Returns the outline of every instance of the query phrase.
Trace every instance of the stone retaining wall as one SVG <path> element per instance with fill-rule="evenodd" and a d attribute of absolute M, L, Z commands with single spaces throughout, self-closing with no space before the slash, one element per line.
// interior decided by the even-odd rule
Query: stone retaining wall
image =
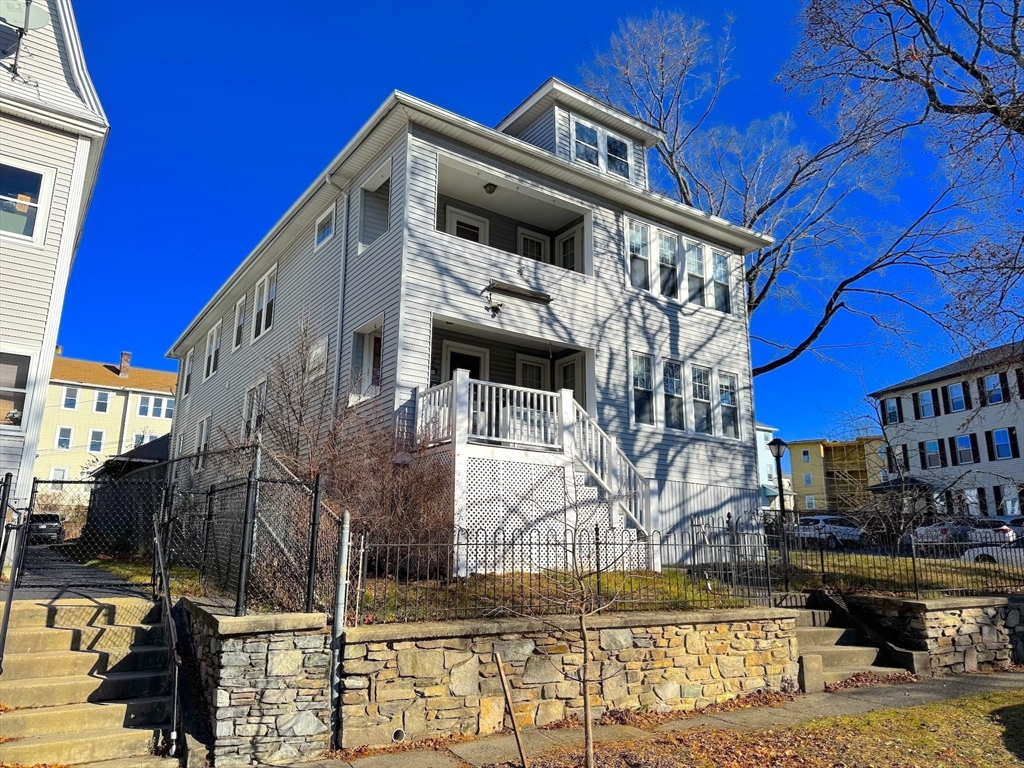
<path fill-rule="evenodd" d="M 1024 624 L 1020 621 L 1024 603 L 1011 601 L 1006 598 L 984 598 L 962 597 L 921 601 L 882 597 L 846 597 L 847 604 L 859 613 L 871 612 L 875 623 L 891 635 L 890 639 L 908 649 L 929 652 L 931 674 L 935 676 L 1001 669 L 1010 665 L 1012 661 L 1024 661 Z"/>
<path fill-rule="evenodd" d="M 567 717 L 580 718 L 583 705 L 580 671 L 584 658 L 578 624 L 564 618 L 552 621 L 516 620 L 444 622 L 355 628 L 347 630 L 342 668 L 342 746 L 390 744 L 400 728 L 406 738 L 496 732 L 506 725 L 505 707 L 494 652 L 500 652 L 513 694 L 515 717 L 521 725 L 544 725 Z M 609 709 L 648 707 L 655 710 L 692 709 L 760 690 L 777 690 L 796 687 L 798 652 L 794 634 L 795 611 L 763 608 L 697 613 L 630 614 L 590 617 L 590 629 L 592 701 L 596 714 Z"/>
<path fill-rule="evenodd" d="M 284 762 L 315 754 L 329 747 L 330 709 L 328 676 L 330 653 L 330 637 L 324 614 L 265 614 L 237 618 L 217 615 L 199 603 L 182 598 L 188 625 L 187 638 L 195 655 L 211 720 L 215 767 L 250 765 L 256 762 Z"/>

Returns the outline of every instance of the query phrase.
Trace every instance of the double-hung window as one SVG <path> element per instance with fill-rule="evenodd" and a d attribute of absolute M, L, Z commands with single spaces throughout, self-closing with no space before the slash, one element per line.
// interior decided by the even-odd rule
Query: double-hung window
<path fill-rule="evenodd" d="M 70 450 L 73 439 L 73 428 L 69 426 L 58 426 L 55 442 L 55 449 L 60 450 Z"/>
<path fill-rule="evenodd" d="M 654 413 L 653 362 L 652 356 L 646 354 L 633 352 L 632 357 L 632 379 L 634 423 L 641 424 L 654 425 L 655 421 Z"/>
<path fill-rule="evenodd" d="M 246 297 L 242 296 L 235 304 L 232 346 L 232 351 L 237 350 L 241 345 L 244 338 L 245 316 Z"/>
<path fill-rule="evenodd" d="M 665 424 L 666 428 L 681 430 L 685 428 L 684 408 L 683 367 L 680 362 L 672 361 L 665 361 L 663 367 L 663 378 L 665 409 Z"/>
<path fill-rule="evenodd" d="M 994 457 L 996 460 L 1009 459 L 1013 457 L 1013 448 L 1009 429 L 1004 428 L 991 431 Z"/>
<path fill-rule="evenodd" d="M 277 265 L 275 264 L 257 283 L 255 287 L 254 308 L 252 337 L 253 342 L 272 328 L 276 301 Z"/>
<path fill-rule="evenodd" d="M 738 377 L 734 374 L 719 371 L 719 385 L 722 427 L 722 432 L 725 437 L 739 438 L 738 389 Z"/>
<path fill-rule="evenodd" d="M 204 381 L 216 373 L 219 367 L 221 339 L 221 323 L 219 320 L 208 333 L 206 341 L 206 348 L 204 374 Z"/>
<path fill-rule="evenodd" d="M 705 306 L 705 287 L 704 250 L 701 244 L 687 244 L 686 257 L 688 293 L 688 303 L 700 306 Z"/>
<path fill-rule="evenodd" d="M 267 392 L 267 384 L 265 379 L 246 391 L 246 395 L 243 426 L 243 439 L 248 439 L 253 436 L 259 427 L 265 408 Z"/>
<path fill-rule="evenodd" d="M 936 405 L 932 390 L 926 390 L 918 393 L 918 398 L 920 418 L 932 418 L 936 416 Z"/>
<path fill-rule="evenodd" d="M 356 331 L 353 335 L 351 396 L 357 398 L 376 396 L 380 391 L 381 381 L 383 316 L 379 316 Z"/>
<path fill-rule="evenodd" d="M 892 425 L 902 422 L 902 410 L 899 398 L 888 398 L 883 401 L 883 412 L 885 425 Z"/>
<path fill-rule="evenodd" d="M 63 393 L 62 408 L 68 410 L 76 410 L 79 396 L 79 389 L 75 387 L 65 387 Z"/>
<path fill-rule="evenodd" d="M 104 430 L 90 430 L 89 445 L 89 452 L 94 453 L 101 453 L 103 449 L 104 435 Z"/>
<path fill-rule="evenodd" d="M 714 433 L 712 421 L 711 392 L 711 369 L 694 365 L 691 370 L 694 412 L 694 430 L 699 433 L 710 435 Z"/>
<path fill-rule="evenodd" d="M 31 359 L 30 356 L 0 352 L 0 426 L 15 427 L 20 427 L 23 419 Z"/>
<path fill-rule="evenodd" d="M 151 401 L 151 397 L 144 395 L 139 397 L 138 410 L 138 416 L 148 417 L 150 415 Z"/>
<path fill-rule="evenodd" d="M 649 273 L 649 241 L 650 229 L 647 224 L 630 220 L 629 225 L 629 259 L 630 281 L 632 287 L 641 290 L 650 290 Z"/>
<path fill-rule="evenodd" d="M 712 274 L 714 286 L 714 295 L 715 309 L 725 313 L 731 313 L 730 271 L 728 255 L 716 252 L 712 254 Z"/>
<path fill-rule="evenodd" d="M 99 391 L 95 393 L 94 406 L 94 413 L 108 413 L 110 401 L 110 393 L 106 391 Z"/>
<path fill-rule="evenodd" d="M 0 162 L 0 232 L 13 236 L 18 239 L 28 240 L 37 245 L 42 244 L 47 214 L 47 199 L 52 173 L 39 169 L 17 166 L 12 163 Z"/>
<path fill-rule="evenodd" d="M 990 405 L 1002 403 L 1007 400 L 1004 390 L 1003 384 L 1000 375 L 986 375 L 981 381 L 984 388 L 983 394 L 984 402 Z"/>
<path fill-rule="evenodd" d="M 950 408 L 951 412 L 957 412 L 966 410 L 966 400 L 964 390 L 964 385 L 961 383 L 956 383 L 948 386 L 948 393 Z"/>
<path fill-rule="evenodd" d="M 803 473 L 803 484 L 806 486 L 812 485 L 813 483 L 812 473 Z"/>
<path fill-rule="evenodd" d="M 678 299 L 679 251 L 679 238 L 676 234 L 658 230 L 658 257 L 661 295 L 673 299 Z"/>
<path fill-rule="evenodd" d="M 802 462 L 805 463 L 810 463 L 810 450 L 802 450 L 801 454 Z"/>
<path fill-rule="evenodd" d="M 210 437 L 210 416 L 207 416 L 200 420 L 197 426 L 196 436 L 194 468 L 198 470 L 203 467 L 209 449 Z"/>
<path fill-rule="evenodd" d="M 598 125 L 587 122 L 574 116 L 573 127 L 574 156 L 576 160 L 593 166 L 607 173 L 629 180 L 631 176 L 631 163 L 632 159 L 630 141 L 617 135 Z"/>
<path fill-rule="evenodd" d="M 940 443 L 936 440 L 924 441 L 925 461 L 926 468 L 937 468 L 941 466 Z"/>
<path fill-rule="evenodd" d="M 165 400 L 164 413 L 164 418 L 172 419 L 174 414 L 175 400 L 172 398 L 168 398 Z"/>
<path fill-rule="evenodd" d="M 957 458 L 959 464 L 970 464 L 974 462 L 971 435 L 960 435 L 955 437 L 955 443 Z"/>
<path fill-rule="evenodd" d="M 188 395 L 190 391 L 193 368 L 193 356 L 194 348 L 188 351 L 184 366 L 184 372 L 182 388 L 182 395 L 183 397 Z"/>

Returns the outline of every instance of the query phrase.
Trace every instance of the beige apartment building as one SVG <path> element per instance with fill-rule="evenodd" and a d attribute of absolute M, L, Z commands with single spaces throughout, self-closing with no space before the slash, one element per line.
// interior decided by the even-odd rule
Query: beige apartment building
<path fill-rule="evenodd" d="M 869 487 L 888 480 L 884 439 L 878 435 L 858 437 L 848 441 L 833 441 L 818 439 L 793 441 L 789 442 L 793 488 L 797 511 L 825 510 L 841 512 L 852 511 L 863 507 L 870 497 Z"/>
<path fill-rule="evenodd" d="M 45 479 L 80 479 L 100 467 L 105 460 L 169 433 L 175 408 L 174 394 L 176 375 L 170 372 L 130 367 L 131 353 L 124 352 L 118 365 L 62 357 L 59 353 L 54 359 L 47 390 L 39 443 L 34 466 L 34 477 Z"/>

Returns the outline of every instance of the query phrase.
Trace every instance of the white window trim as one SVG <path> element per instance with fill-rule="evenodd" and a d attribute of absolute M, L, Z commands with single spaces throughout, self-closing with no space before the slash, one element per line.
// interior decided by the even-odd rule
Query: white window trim
<path fill-rule="evenodd" d="M 719 432 L 718 437 L 728 441 L 742 440 L 744 434 L 740 393 L 740 374 L 716 368 L 713 371 L 713 379 L 715 384 L 713 408 L 717 413 Z M 734 407 L 736 411 L 736 427 L 737 433 L 735 437 L 726 435 L 724 427 L 724 406 L 721 401 L 721 378 L 723 374 L 731 376 L 735 379 L 735 388 L 733 392 L 736 401 Z"/>
<path fill-rule="evenodd" d="M 152 395 L 146 395 L 140 394 L 137 399 L 136 416 L 142 418 L 154 418 L 152 415 Z M 148 410 L 146 414 L 141 414 L 142 400 L 145 397 L 149 401 L 146 406 Z"/>
<path fill-rule="evenodd" d="M 222 320 L 218 320 L 211 329 L 207 332 L 205 351 L 203 365 L 203 380 L 204 382 L 213 377 L 219 369 L 220 361 L 220 357 L 218 354 L 211 366 L 210 355 L 212 346 L 211 343 L 215 337 L 218 341 L 216 351 L 220 352 L 223 347 Z"/>
<path fill-rule="evenodd" d="M 87 452 L 92 453 L 103 453 L 103 448 L 106 441 L 105 438 L 105 430 L 101 429 L 90 429 L 87 445 Z M 92 449 L 93 435 L 99 432 L 100 438 L 100 448 L 97 452 Z"/>
<path fill-rule="evenodd" d="M 947 395 L 949 402 L 950 413 L 953 413 L 966 411 L 967 394 L 965 386 L 962 382 L 954 382 L 954 383 L 947 385 Z M 954 402 L 955 398 L 952 392 L 952 387 L 959 386 L 961 387 L 961 392 L 960 399 L 963 405 L 959 408 L 955 407 Z"/>
<path fill-rule="evenodd" d="M 958 464 L 962 465 L 975 463 L 973 457 L 973 446 L 969 435 L 958 435 L 954 436 L 954 446 L 956 450 Z M 967 440 L 967 447 L 964 449 L 960 447 L 960 439 L 962 438 Z M 969 456 L 968 460 L 965 461 L 961 453 L 962 450 L 966 450 Z"/>
<path fill-rule="evenodd" d="M 336 203 L 332 202 L 330 206 L 317 217 L 314 224 L 313 233 L 314 253 L 324 247 L 333 239 L 336 229 L 335 209 Z M 320 228 L 320 224 L 328 218 L 331 218 L 331 232 L 321 241 L 317 243 L 317 236 Z"/>
<path fill-rule="evenodd" d="M 572 271 L 578 274 L 586 274 L 584 239 L 585 224 L 581 224 L 555 236 L 554 241 L 554 251 L 551 256 L 551 263 L 563 269 L 567 269 L 561 263 L 561 243 L 573 236 L 577 237 L 577 244 L 576 263 Z"/>
<path fill-rule="evenodd" d="M 806 495 L 805 498 L 805 508 L 810 511 L 816 510 L 816 500 L 815 495 Z"/>
<path fill-rule="evenodd" d="M 550 239 L 548 235 L 523 227 L 517 227 L 517 252 L 520 257 L 527 258 L 524 253 L 523 240 L 525 236 L 538 241 L 542 244 L 542 249 L 540 263 L 552 263 L 550 251 Z"/>
<path fill-rule="evenodd" d="M 550 360 L 545 358 L 517 353 L 515 358 L 516 370 L 516 386 L 524 386 L 522 382 L 522 362 L 530 363 L 539 365 L 542 370 L 542 381 L 541 390 L 546 391 L 551 391 L 550 366 Z"/>
<path fill-rule="evenodd" d="M 309 348 L 309 357 L 306 362 L 306 382 L 313 381 L 326 374 L 328 365 L 329 345 L 329 337 L 325 335 L 315 341 Z M 311 364 L 314 352 L 318 347 L 323 347 L 323 357 L 322 364 L 318 370 L 313 370 Z"/>
<path fill-rule="evenodd" d="M 812 473 L 803 473 L 803 485 L 808 486 L 813 485 L 813 477 Z"/>
<path fill-rule="evenodd" d="M 632 140 L 605 127 L 572 113 L 570 124 L 570 158 L 572 162 L 598 170 L 602 173 L 614 178 L 631 183 L 635 183 L 635 164 L 634 149 Z M 577 123 L 582 124 L 596 131 L 597 135 L 598 165 L 596 166 L 577 158 L 575 148 Z M 607 151 L 607 136 L 611 136 L 626 144 L 627 148 L 627 159 L 629 170 L 628 177 L 624 177 L 617 173 L 613 173 L 608 170 Z"/>
<path fill-rule="evenodd" d="M 453 374 L 451 370 L 451 353 L 454 352 L 476 356 L 481 358 L 480 372 L 481 380 L 489 381 L 489 368 L 490 354 L 489 349 L 452 341 L 444 340 L 442 344 L 442 381 L 447 382 Z"/>
<path fill-rule="evenodd" d="M 62 388 L 61 405 L 61 410 L 72 411 L 76 411 L 78 403 L 81 397 L 82 388 L 78 386 L 65 386 Z M 67 398 L 68 389 L 72 389 L 76 390 L 75 403 L 75 407 L 69 408 L 65 405 Z"/>
<path fill-rule="evenodd" d="M 350 336 L 352 346 L 349 351 L 350 358 L 349 387 L 349 405 L 366 400 L 372 399 L 380 394 L 381 388 L 372 384 L 372 371 L 373 351 L 372 344 L 363 343 L 362 359 L 359 363 L 358 369 L 361 377 L 366 370 L 370 370 L 370 377 L 368 381 L 359 383 L 360 390 L 356 392 L 355 365 L 355 336 L 372 337 L 379 334 L 381 341 L 381 363 L 383 367 L 383 328 L 385 320 L 385 315 L 381 313 L 354 331 Z"/>
<path fill-rule="evenodd" d="M 707 307 L 722 314 L 730 315 L 735 314 L 735 304 L 733 292 L 733 255 L 727 251 L 712 249 L 710 255 L 711 274 L 705 280 L 705 307 L 707 303 L 708 284 L 712 285 L 712 306 Z M 713 287 L 716 285 L 725 285 L 727 289 L 728 295 L 729 311 L 725 312 L 714 306 L 715 300 Z M 723 256 L 726 260 L 726 282 L 722 283 L 715 279 L 715 273 L 714 266 L 715 256 Z M 705 264 L 705 272 L 707 273 L 707 264 Z"/>
<path fill-rule="evenodd" d="M 392 178 L 392 159 L 388 156 L 360 186 L 361 192 L 376 192 L 384 183 Z M 372 247 L 391 231 L 391 200 L 389 191 L 387 228 L 376 237 L 372 243 L 365 243 L 363 224 L 364 226 L 363 195 L 359 195 L 358 249 L 360 255 L 367 249 Z"/>
<path fill-rule="evenodd" d="M 259 297 L 260 287 L 262 284 L 264 292 L 266 292 L 270 276 L 277 272 L 278 264 L 275 262 L 256 282 L 254 286 L 254 293 L 252 317 L 250 325 L 250 346 L 254 344 L 265 336 L 273 327 L 273 318 L 270 325 L 266 325 L 266 296 L 264 299 L 263 322 L 263 327 L 258 336 L 256 334 L 256 328 L 257 308 Z M 276 294 L 275 297 L 275 306 L 277 299 Z"/>
<path fill-rule="evenodd" d="M 473 242 L 463 238 L 459 238 L 456 234 L 457 223 L 461 220 L 466 223 L 480 228 L 481 238 L 479 245 L 490 247 L 489 238 L 489 220 L 478 216 L 450 205 L 445 205 L 445 229 L 446 233 L 458 238 L 461 242 Z"/>
<path fill-rule="evenodd" d="M 254 380 L 243 392 L 241 409 L 242 421 L 240 429 L 240 438 L 243 442 L 253 436 L 256 430 L 256 422 L 259 416 L 261 408 L 266 404 L 265 399 L 267 394 L 264 394 L 264 399 L 261 403 L 256 400 L 261 387 L 267 385 L 267 379 L 265 376 Z M 254 409 L 251 415 L 247 414 L 248 399 L 250 391 L 254 393 Z M 248 426 L 249 436 L 246 435 Z"/>
<path fill-rule="evenodd" d="M 589 400 L 586 390 L 586 353 L 582 352 L 559 359 L 555 363 L 554 370 L 555 380 L 558 384 L 558 389 L 561 389 L 562 375 L 562 371 L 565 366 L 569 364 L 575 364 L 575 385 L 574 390 L 578 390 L 582 396 L 585 402 L 579 404 L 582 408 L 586 409 L 586 404 Z"/>
<path fill-rule="evenodd" d="M 52 480 L 65 480 L 69 479 L 69 467 L 59 467 L 55 466 L 50 468 L 49 479 Z M 64 473 L 64 478 L 55 478 L 54 473 L 58 470 L 62 470 Z"/>
<path fill-rule="evenodd" d="M 241 348 L 244 340 L 245 328 L 244 313 L 247 302 L 247 294 L 235 302 L 234 317 L 232 327 L 232 353 Z M 240 318 L 242 327 L 242 339 L 238 339 L 239 322 Z"/>
<path fill-rule="evenodd" d="M 40 248 L 44 246 L 49 222 L 50 209 L 55 176 L 55 169 L 38 165 L 0 153 L 0 163 L 34 173 L 40 174 L 42 178 L 40 186 L 39 200 L 36 205 L 37 211 L 35 227 L 32 237 L 4 231 L 0 231 L 0 240 L 8 240 L 22 245 Z"/>
<path fill-rule="evenodd" d="M 25 434 L 29 425 L 28 414 L 36 390 L 34 386 L 39 349 L 26 347 L 16 344 L 4 342 L 2 351 L 7 354 L 27 357 L 29 361 L 26 383 L 24 390 L 25 398 L 21 416 L 21 421 L 19 425 L 9 424 L 0 424 L 0 432 L 5 432 L 11 434 Z M 20 392 L 20 388 L 10 388 L 9 391 Z"/>
<path fill-rule="evenodd" d="M 111 392 L 106 390 L 96 390 L 94 396 L 93 413 L 104 413 L 109 414 L 112 401 Z M 99 396 L 102 394 L 106 394 L 107 398 L 106 402 L 107 410 L 103 411 L 98 410 L 98 405 L 100 401 Z"/>
<path fill-rule="evenodd" d="M 685 235 L 681 232 L 634 213 L 626 213 L 623 219 L 623 254 L 624 280 L 626 289 L 635 293 L 651 296 L 666 302 L 696 310 L 710 310 L 722 315 L 733 317 L 737 315 L 733 292 L 733 254 L 714 247 L 707 243 Z M 645 290 L 632 286 L 629 244 L 629 229 L 631 221 L 648 226 L 648 245 L 647 268 L 649 289 Z M 660 265 L 660 232 L 675 237 L 678 243 L 677 260 L 677 294 L 675 298 L 661 294 Z M 725 313 L 714 308 L 713 295 L 709 304 L 709 288 L 714 282 L 712 252 L 726 256 L 729 262 L 730 313 Z M 693 246 L 701 248 L 703 271 L 702 286 L 703 306 L 689 302 L 689 274 L 687 252 Z"/>
<path fill-rule="evenodd" d="M 993 461 L 999 461 L 1012 460 L 1013 456 L 1012 443 L 1009 434 L 1009 428 L 1006 427 L 1002 428 L 996 428 L 992 430 Z M 996 436 L 998 432 L 1006 433 L 1006 443 L 997 443 Z M 1008 456 L 999 456 L 999 445 L 1004 444 L 1009 452 Z"/>
<path fill-rule="evenodd" d="M 680 384 L 683 392 L 677 396 L 682 400 L 683 408 L 683 416 L 684 424 L 683 428 L 671 427 L 667 424 L 667 412 L 664 415 L 664 422 L 663 427 L 668 433 L 684 434 L 693 432 L 687 427 L 688 419 L 692 416 L 688 412 L 688 399 L 686 395 L 687 391 L 686 368 L 686 363 L 682 359 L 674 357 L 666 357 L 660 360 L 659 366 L 661 373 L 660 377 L 661 381 L 662 389 L 660 397 L 663 409 L 667 411 L 663 401 L 669 396 L 665 393 L 664 380 L 664 367 L 666 363 L 674 363 L 680 366 Z"/>
<path fill-rule="evenodd" d="M 62 451 L 67 450 L 73 450 L 74 440 L 74 427 L 70 425 L 57 425 L 55 431 L 54 446 L 54 450 L 58 450 Z M 69 443 L 69 448 L 59 448 L 60 434 L 62 429 L 66 429 L 70 430 Z"/>
<path fill-rule="evenodd" d="M 661 358 L 652 351 L 643 349 L 629 348 L 627 352 L 627 371 L 628 375 L 627 384 L 630 426 L 631 428 L 643 430 L 659 430 L 663 423 L 661 410 L 658 403 L 659 395 L 663 390 L 661 379 Z M 639 423 L 636 419 L 634 396 L 634 373 L 633 358 L 634 354 L 648 356 L 651 360 L 651 383 L 653 423 Z"/>
<path fill-rule="evenodd" d="M 210 438 L 209 434 L 212 418 L 212 412 L 206 414 L 198 420 L 196 424 L 195 441 L 195 449 L 194 453 L 197 457 L 195 467 L 198 471 L 205 466 L 205 452 L 200 457 L 202 445 L 205 443 L 208 447 L 210 443 Z"/>
<path fill-rule="evenodd" d="M 656 296 L 661 296 L 652 290 L 654 284 L 651 277 L 653 257 L 652 240 L 657 234 L 657 226 L 639 217 L 628 215 L 624 217 L 624 261 L 626 286 L 628 290 L 641 294 Z M 647 256 L 637 258 L 645 258 L 647 264 L 646 268 L 648 289 L 637 288 L 632 285 L 632 255 L 630 251 L 630 226 L 631 222 L 647 226 Z"/>
<path fill-rule="evenodd" d="M 177 439 L 175 452 L 174 457 L 175 459 L 179 458 L 183 455 L 184 445 L 184 432 L 182 431 L 177 435 Z"/>
<path fill-rule="evenodd" d="M 193 383 L 190 376 L 195 372 L 192 368 L 194 361 L 194 351 L 195 347 L 191 347 L 187 352 L 182 372 L 182 391 L 181 398 L 184 399 L 190 394 Z"/>
<path fill-rule="evenodd" d="M 683 267 L 681 271 L 686 281 L 685 297 L 681 301 L 688 306 L 698 309 L 715 309 L 708 303 L 709 263 L 709 256 L 712 249 L 707 243 L 690 238 L 684 238 L 683 245 Z M 690 303 L 689 279 L 691 275 L 689 268 L 689 261 L 687 255 L 689 248 L 694 246 L 701 247 L 701 262 L 703 271 L 703 275 L 692 275 L 701 278 L 703 304 Z M 713 262 L 711 268 L 713 269 Z"/>

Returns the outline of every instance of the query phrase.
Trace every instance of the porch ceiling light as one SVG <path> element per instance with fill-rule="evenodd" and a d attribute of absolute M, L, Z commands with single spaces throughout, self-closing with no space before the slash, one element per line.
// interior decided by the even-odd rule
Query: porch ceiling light
<path fill-rule="evenodd" d="M 497 190 L 497 185 L 493 183 L 486 183 L 483 188 L 488 195 L 492 194 Z"/>
<path fill-rule="evenodd" d="M 769 450 L 772 456 L 777 459 L 781 459 L 785 453 L 788 447 L 787 443 L 779 438 L 775 438 L 768 443 Z"/>

